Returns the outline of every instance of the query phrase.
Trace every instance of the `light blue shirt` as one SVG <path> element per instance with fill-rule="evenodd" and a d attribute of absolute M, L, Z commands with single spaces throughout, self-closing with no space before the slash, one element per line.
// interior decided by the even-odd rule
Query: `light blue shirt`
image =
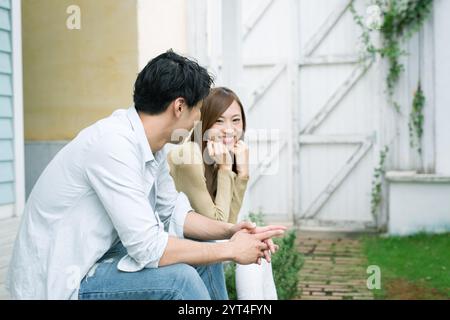
<path fill-rule="evenodd" d="M 12 299 L 76 299 L 80 281 L 96 263 L 119 238 L 129 253 L 119 261 L 118 270 L 133 272 L 146 268 L 157 268 L 168 241 L 169 234 L 183 238 L 183 228 L 186 215 L 192 209 L 186 196 L 177 192 L 168 170 L 165 150 L 152 154 L 141 120 L 133 106 L 127 110 L 117 110 L 109 117 L 101 120 L 80 132 L 77 137 L 63 148 L 50 163 L 39 178 L 28 199 L 14 248 L 7 281 Z"/>

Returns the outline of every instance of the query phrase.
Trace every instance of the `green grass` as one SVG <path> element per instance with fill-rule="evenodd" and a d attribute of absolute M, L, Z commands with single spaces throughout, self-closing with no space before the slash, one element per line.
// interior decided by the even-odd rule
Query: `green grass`
<path fill-rule="evenodd" d="M 368 237 L 363 240 L 365 253 L 367 254 L 369 265 L 378 265 L 381 269 L 382 290 L 374 290 L 376 298 L 386 298 L 387 293 L 383 288 L 385 284 L 394 279 L 403 279 L 408 281 L 415 285 L 432 289 L 436 289 L 445 296 L 450 297 L 450 233 L 435 235 L 422 234 L 406 237 L 390 237 L 386 238 L 378 237 Z"/>

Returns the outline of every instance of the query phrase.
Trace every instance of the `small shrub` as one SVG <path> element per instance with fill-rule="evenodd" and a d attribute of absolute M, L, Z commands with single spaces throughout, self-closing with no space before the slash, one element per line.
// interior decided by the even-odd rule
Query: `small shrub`
<path fill-rule="evenodd" d="M 227 263 L 224 265 L 225 275 L 226 285 L 228 293 L 229 299 L 232 300 L 237 300 L 236 284 L 235 279 L 236 264 L 233 262 L 229 262 L 231 263 Z"/>
<path fill-rule="evenodd" d="M 278 252 L 275 253 L 272 257 L 272 265 L 274 276 L 274 280 L 277 288 L 278 298 L 281 300 L 286 300 L 294 298 L 298 295 L 298 283 L 299 271 L 303 265 L 303 258 L 298 249 L 296 243 L 296 233 L 292 230 L 287 233 L 283 238 L 275 239 L 274 242 L 280 247 Z"/>

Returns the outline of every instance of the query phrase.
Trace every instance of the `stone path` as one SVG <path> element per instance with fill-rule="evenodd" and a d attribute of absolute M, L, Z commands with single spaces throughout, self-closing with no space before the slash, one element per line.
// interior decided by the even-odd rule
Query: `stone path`
<path fill-rule="evenodd" d="M 304 254 L 305 262 L 300 272 L 299 289 L 300 293 L 299 300 L 339 300 L 348 299 L 355 300 L 359 299 L 370 300 L 374 299 L 373 293 L 367 288 L 366 283 L 369 274 L 366 273 L 368 264 L 366 258 L 362 252 L 361 243 L 358 239 L 350 239 L 342 237 L 337 237 L 333 239 L 328 235 L 326 237 L 320 234 L 306 235 L 300 232 L 297 240 L 300 252 Z"/>

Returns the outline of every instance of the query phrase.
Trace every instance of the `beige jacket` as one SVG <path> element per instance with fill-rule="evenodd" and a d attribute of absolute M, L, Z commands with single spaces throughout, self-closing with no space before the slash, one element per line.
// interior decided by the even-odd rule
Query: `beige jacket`
<path fill-rule="evenodd" d="M 207 189 L 205 174 L 205 169 L 200 148 L 195 142 L 187 142 L 177 147 L 169 152 L 167 160 L 170 169 L 170 173 L 173 178 L 177 191 L 185 193 L 189 200 L 191 205 L 196 212 L 213 219 L 232 223 L 236 223 L 247 185 L 248 179 L 240 177 L 230 170 L 218 170 L 217 183 L 217 193 L 214 202 Z"/>

